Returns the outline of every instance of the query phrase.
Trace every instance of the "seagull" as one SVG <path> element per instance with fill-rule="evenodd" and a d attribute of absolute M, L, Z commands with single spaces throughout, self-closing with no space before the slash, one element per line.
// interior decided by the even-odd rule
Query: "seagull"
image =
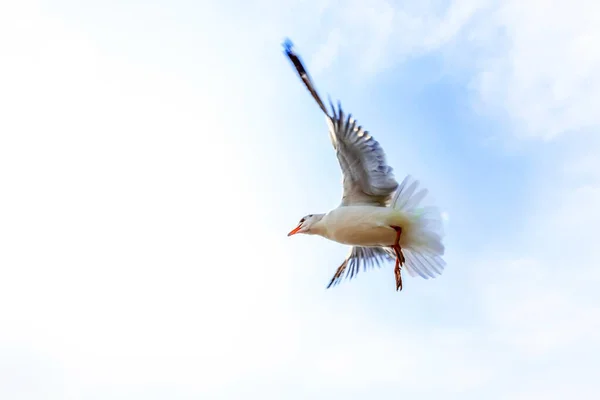
<path fill-rule="evenodd" d="M 408 175 L 399 185 L 394 176 L 393 170 L 387 163 L 384 151 L 378 142 L 349 115 L 345 115 L 338 101 L 337 110 L 330 99 L 331 115 L 327 110 L 300 58 L 296 53 L 292 42 L 288 38 L 283 44 L 285 53 L 294 66 L 301 79 L 325 115 L 329 130 L 329 135 L 342 172 L 343 193 L 340 205 L 327 213 L 309 214 L 302 218 L 288 236 L 299 234 L 318 235 L 339 243 L 351 246 L 349 254 L 336 271 L 327 288 L 337 285 L 343 278 L 352 279 L 362 267 L 365 271 L 386 261 L 395 260 L 394 272 L 397 291 L 402 290 L 402 267 L 411 275 L 429 279 L 441 274 L 445 266 L 441 229 L 442 221 L 441 215 L 435 207 L 419 207 L 428 192 L 426 188 L 419 190 L 419 182 Z"/>

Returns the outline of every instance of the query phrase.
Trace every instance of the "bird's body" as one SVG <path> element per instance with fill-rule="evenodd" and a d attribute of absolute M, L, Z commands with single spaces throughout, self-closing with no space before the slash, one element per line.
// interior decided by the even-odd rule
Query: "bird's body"
<path fill-rule="evenodd" d="M 355 206 L 341 206 L 329 212 L 317 223 L 313 227 L 313 232 L 326 238 L 346 245 L 368 247 L 388 247 L 394 244 L 396 233 L 392 226 L 402 226 L 406 234 L 402 236 L 399 243 L 402 247 L 410 242 L 410 236 L 411 216 L 407 214 L 389 207 L 380 207 L 368 205 L 357 205 Z"/>
<path fill-rule="evenodd" d="M 301 219 L 296 228 L 291 231 L 288 236 L 301 233 L 321 236 L 336 242 L 352 246 L 350 253 L 334 275 L 328 287 L 340 282 L 345 271 L 346 277 L 352 277 L 363 267 L 377 265 L 382 261 L 396 259 L 395 273 L 397 290 L 402 288 L 400 267 L 404 266 L 410 275 L 418 275 L 427 279 L 441 274 L 445 264 L 441 257 L 444 253 L 441 231 L 441 215 L 433 208 L 424 208 L 419 205 L 428 192 L 424 189 L 418 190 L 418 183 L 407 176 L 399 185 L 394 177 L 392 168 L 387 165 L 385 154 L 378 142 L 349 115 L 345 116 L 340 104 L 336 109 L 331 103 L 332 115 L 327 111 L 302 63 L 293 50 L 291 42 L 285 42 L 285 52 L 296 68 L 300 77 L 327 118 L 330 138 L 342 171 L 343 179 L 343 194 L 340 206 L 325 214 L 311 214 Z"/>

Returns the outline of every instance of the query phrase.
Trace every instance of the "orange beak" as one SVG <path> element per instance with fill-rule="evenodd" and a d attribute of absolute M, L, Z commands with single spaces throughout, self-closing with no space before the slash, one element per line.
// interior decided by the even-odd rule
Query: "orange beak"
<path fill-rule="evenodd" d="M 299 224 L 298 226 L 288 233 L 288 237 L 293 235 L 297 233 L 301 229 L 302 225 L 303 224 Z"/>

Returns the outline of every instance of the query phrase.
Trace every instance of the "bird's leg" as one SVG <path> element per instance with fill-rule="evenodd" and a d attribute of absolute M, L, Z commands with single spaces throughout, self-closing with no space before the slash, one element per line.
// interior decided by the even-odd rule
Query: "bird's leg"
<path fill-rule="evenodd" d="M 400 267 L 406 262 L 400 246 L 399 242 L 402 232 L 402 228 L 397 226 L 391 226 L 396 232 L 396 236 L 394 244 L 391 246 L 394 251 L 396 255 L 396 259 L 394 271 L 396 282 L 396 290 L 402 290 L 402 284 L 401 271 Z"/>

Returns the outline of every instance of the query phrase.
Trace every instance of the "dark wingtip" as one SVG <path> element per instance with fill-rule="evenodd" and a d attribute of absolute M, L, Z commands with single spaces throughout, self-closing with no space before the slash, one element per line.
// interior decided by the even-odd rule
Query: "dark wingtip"
<path fill-rule="evenodd" d="M 293 42 L 288 38 L 283 41 L 282 45 L 284 49 L 284 52 L 288 58 L 294 66 L 299 76 L 323 112 L 328 116 L 329 116 L 328 112 L 318 94 L 299 56 L 295 53 L 294 48 Z"/>
<path fill-rule="evenodd" d="M 334 275 L 332 279 L 330 281 L 326 287 L 326 289 L 330 289 L 331 287 L 335 286 L 339 283 L 336 275 Z"/>
<path fill-rule="evenodd" d="M 285 38 L 282 44 L 283 47 L 286 53 L 286 54 L 290 55 L 289 54 L 293 53 L 293 47 L 294 47 L 293 43 L 289 38 Z"/>
<path fill-rule="evenodd" d="M 333 118 L 336 119 L 337 119 L 337 113 L 334 105 L 330 95 L 328 93 L 328 100 L 332 113 Z"/>

